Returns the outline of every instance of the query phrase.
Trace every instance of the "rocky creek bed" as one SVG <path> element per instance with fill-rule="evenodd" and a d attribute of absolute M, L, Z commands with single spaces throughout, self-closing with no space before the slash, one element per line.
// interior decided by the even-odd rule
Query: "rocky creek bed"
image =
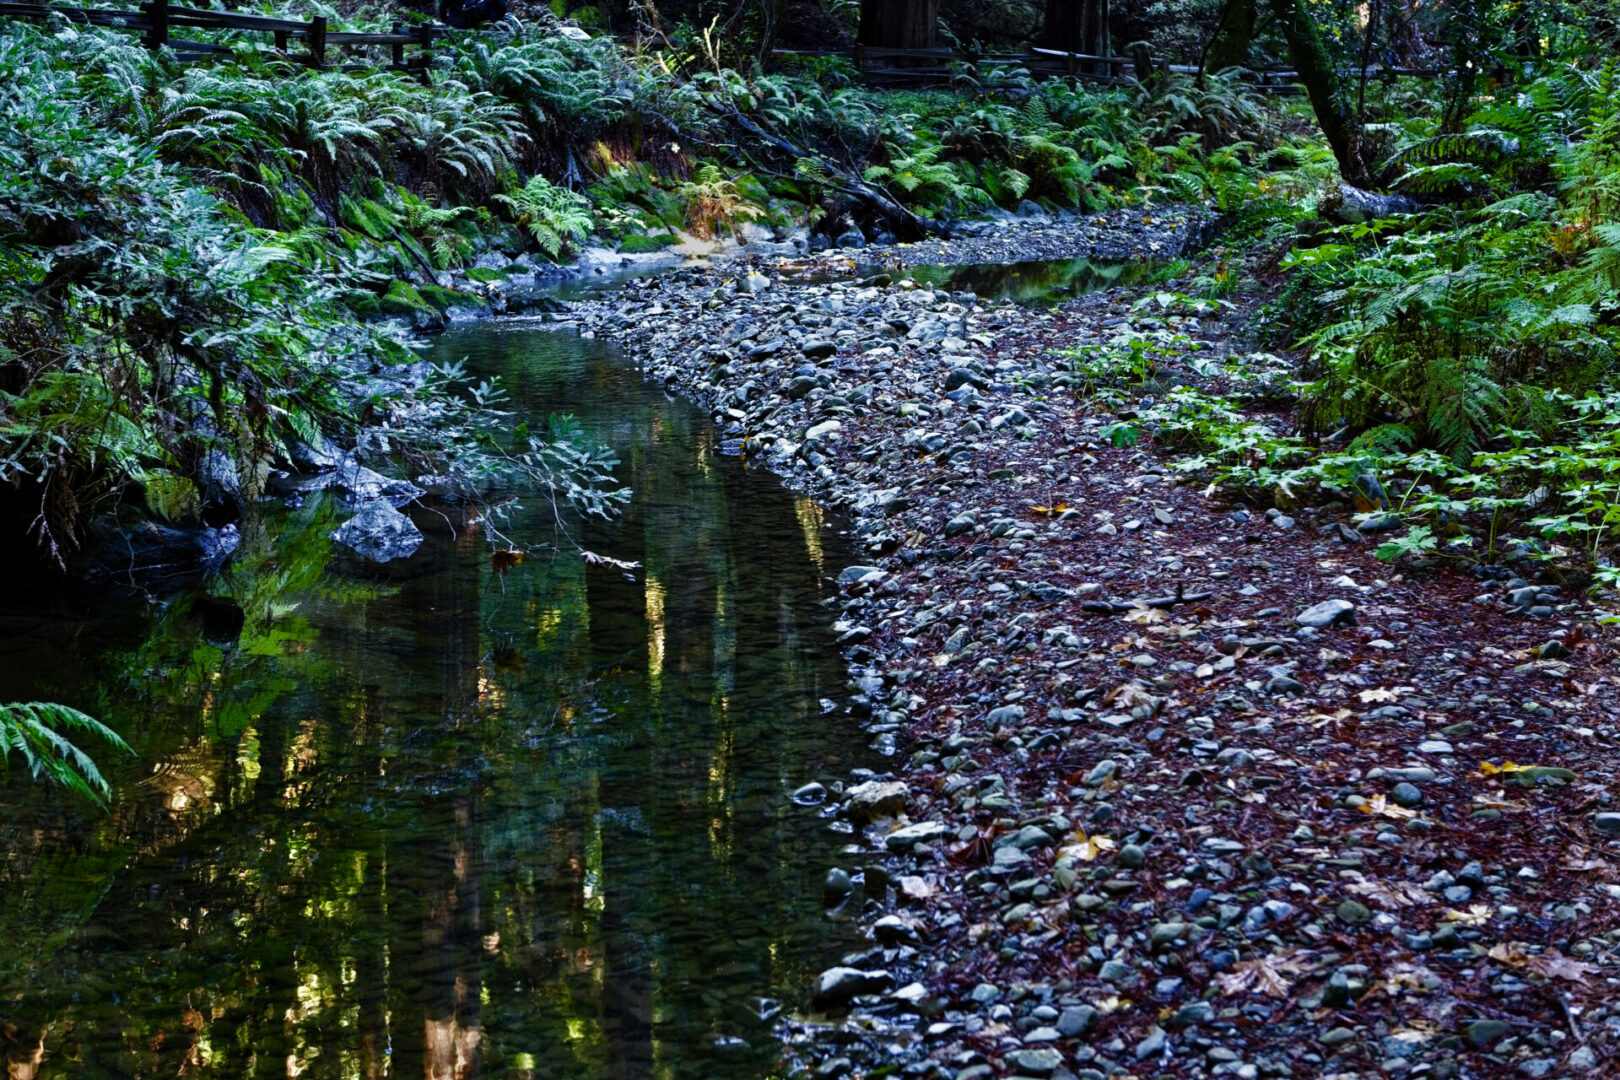
<path fill-rule="evenodd" d="M 796 800 L 850 837 L 845 860 L 826 875 L 828 917 L 859 920 L 871 946 L 832 963 L 813 989 L 823 1013 L 788 1026 L 789 1051 L 807 1074 L 953 1077 L 1614 1075 L 1620 1064 L 1620 829 L 1614 640 L 1573 590 L 1440 568 L 1405 574 L 1376 560 L 1340 506 L 1260 514 L 1181 482 L 1150 444 L 1118 449 L 1072 380 L 1062 347 L 1085 347 L 1130 317 L 1129 292 L 1096 293 L 1051 311 L 1033 311 L 901 282 L 798 280 L 766 263 L 681 271 L 570 305 L 583 332 L 615 338 L 643 360 L 646 376 L 709 407 L 734 453 L 750 455 L 851 517 L 863 563 L 843 570 L 839 636 L 873 744 L 893 762 L 885 773 L 806 777 Z M 1031 231 L 894 249 L 901 263 L 1088 254 L 1174 256 L 1197 219 L 1136 217 L 1032 227 Z M 1217 342 L 1241 328 L 1192 318 L 1190 329 Z"/>

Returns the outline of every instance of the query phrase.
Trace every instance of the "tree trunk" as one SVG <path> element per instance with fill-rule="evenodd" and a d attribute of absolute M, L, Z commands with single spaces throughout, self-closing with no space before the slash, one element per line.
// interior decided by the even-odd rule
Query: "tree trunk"
<path fill-rule="evenodd" d="M 1041 42 L 1046 47 L 1067 51 L 1109 56 L 1108 11 L 1108 0 L 1047 0 Z"/>
<path fill-rule="evenodd" d="M 1222 8 L 1220 19 L 1213 36 L 1206 49 L 1203 68 L 1207 72 L 1217 72 L 1233 67 L 1248 67 L 1258 12 L 1256 0 L 1226 0 Z"/>
<path fill-rule="evenodd" d="M 858 39 L 860 44 L 877 48 L 917 49 L 932 48 L 937 45 L 936 31 L 940 0 L 862 0 Z"/>
<path fill-rule="evenodd" d="M 1363 150 L 1359 125 L 1351 115 L 1341 93 L 1337 73 L 1314 19 L 1304 0 L 1271 0 L 1272 6 L 1288 44 L 1291 59 L 1306 90 L 1318 123 L 1334 154 L 1344 181 L 1356 187 L 1366 187 L 1369 181 L 1369 169 L 1362 155 Z"/>

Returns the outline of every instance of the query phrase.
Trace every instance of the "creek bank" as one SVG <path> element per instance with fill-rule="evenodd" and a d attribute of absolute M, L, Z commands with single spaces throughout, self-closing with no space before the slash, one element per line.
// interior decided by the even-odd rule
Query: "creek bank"
<path fill-rule="evenodd" d="M 1534 615 L 1509 583 L 1440 569 L 1411 577 L 1375 560 L 1338 507 L 1256 515 L 1187 484 L 1147 445 L 1115 447 L 1061 346 L 1095 342 L 1130 316 L 1131 294 L 1100 293 L 1046 313 L 900 283 L 795 280 L 758 265 L 682 271 L 570 306 L 583 332 L 610 336 L 642 357 L 646 376 L 709 407 L 732 453 L 749 454 L 852 519 L 861 563 L 840 576 L 845 599 L 837 627 L 873 746 L 893 763 L 885 770 L 816 778 L 826 799 L 802 799 L 851 839 L 824 886 L 830 913 L 863 925 L 871 945 L 835 960 L 813 989 L 827 1015 L 786 1025 L 792 1055 L 815 1075 L 1064 1076 L 1602 1075 L 1620 1047 L 1620 887 L 1615 878 L 1614 802 L 1620 755 L 1604 736 L 1620 718 L 1611 634 L 1594 626 L 1578 597 L 1536 585 Z M 1240 328 L 1194 317 L 1189 328 L 1218 341 Z"/>

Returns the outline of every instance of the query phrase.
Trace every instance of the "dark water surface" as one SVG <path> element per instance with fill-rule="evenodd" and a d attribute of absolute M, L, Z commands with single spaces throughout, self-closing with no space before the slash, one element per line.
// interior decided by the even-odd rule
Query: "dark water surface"
<path fill-rule="evenodd" d="M 82 620 L 13 616 L 0 625 L 0 699 L 56 699 L 84 708 L 127 735 L 139 759 L 107 762 L 119 798 L 103 817 L 13 773 L 0 779 L 0 1038 L 14 1079 L 40 1077 L 321 1077 L 752 1078 L 770 1075 L 777 1051 L 757 998 L 799 1000 L 812 975 L 852 943 L 820 913 L 820 883 L 841 839 L 786 795 L 801 783 L 866 763 L 854 722 L 823 705 L 845 685 L 821 600 L 847 556 L 815 507 L 719 452 L 704 417 L 646 384 L 603 346 L 533 325 L 486 323 L 450 331 L 434 350 L 501 376 L 528 414 L 569 411 L 618 452 L 636 499 L 622 521 L 576 532 L 587 549 L 644 566 L 631 577 L 573 553 L 535 557 L 498 576 L 482 538 L 417 514 L 431 540 L 405 568 L 379 573 L 334 560 L 332 508 L 316 502 L 246 539 L 235 568 L 207 591 L 241 606 L 246 625 L 235 638 L 229 610 L 198 595 Z M 551 508 L 536 500 L 506 531 L 538 536 Z"/>

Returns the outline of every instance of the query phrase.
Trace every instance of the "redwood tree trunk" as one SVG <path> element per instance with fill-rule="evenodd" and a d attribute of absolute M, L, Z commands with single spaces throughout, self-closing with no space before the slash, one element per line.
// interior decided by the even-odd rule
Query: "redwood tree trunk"
<path fill-rule="evenodd" d="M 1271 0 L 1272 6 L 1288 44 L 1291 59 L 1306 90 L 1319 125 L 1334 154 L 1344 182 L 1357 187 L 1369 185 L 1370 170 L 1364 159 L 1360 128 L 1341 92 L 1337 73 L 1311 12 L 1303 0 Z"/>
<path fill-rule="evenodd" d="M 858 39 L 861 45 L 883 48 L 910 49 L 934 48 L 937 44 L 936 30 L 940 0 L 862 0 Z"/>
<path fill-rule="evenodd" d="M 1109 0 L 1047 0 L 1041 42 L 1046 47 L 1065 51 L 1102 56 L 1112 55 L 1109 33 Z"/>
<path fill-rule="evenodd" d="M 1203 70 L 1214 73 L 1233 67 L 1248 67 L 1257 17 L 1257 0 L 1225 0 L 1219 23 L 1206 51 Z"/>

